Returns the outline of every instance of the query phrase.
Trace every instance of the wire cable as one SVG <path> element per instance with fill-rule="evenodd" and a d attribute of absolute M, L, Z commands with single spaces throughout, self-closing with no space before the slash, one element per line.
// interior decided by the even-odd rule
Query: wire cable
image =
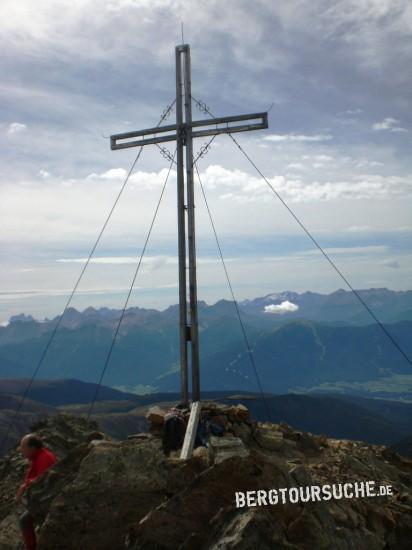
<path fill-rule="evenodd" d="M 359 293 L 351 284 L 347 278 L 322 247 L 317 240 L 300 220 L 294 212 L 284 200 L 273 186 L 238 142 L 231 134 L 229 134 L 232 139 L 239 149 L 264 180 L 274 194 L 288 211 L 328 262 L 341 278 L 363 306 L 369 314 L 378 325 L 399 352 L 412 367 L 412 361 L 406 353 L 385 326 L 378 318 Z"/>
<path fill-rule="evenodd" d="M 402 348 L 385 326 L 378 318 L 359 293 L 351 284 L 347 278 L 330 257 L 316 239 L 302 222 L 291 208 L 285 201 L 244 149 L 230 132 L 229 136 L 241 152 L 262 178 L 269 187 L 273 193 L 288 211 L 301 228 L 324 257 L 345 283 L 372 318 L 374 320 L 394 346 L 412 367 L 412 360 Z M 196 103 L 202 106 L 202 110 L 208 113 L 212 118 L 216 118 L 211 112 L 209 108 L 203 103 L 192 96 Z"/>
<path fill-rule="evenodd" d="M 250 360 L 256 379 L 260 394 L 268 415 L 269 420 L 273 422 L 271 410 L 264 394 L 263 389 L 257 369 L 245 327 L 241 317 L 240 310 L 233 289 L 228 272 L 217 233 L 216 229 L 206 196 L 197 165 L 194 164 L 195 168 L 202 192 L 206 207 L 217 245 L 224 270 L 235 308 L 239 321 Z"/>
<path fill-rule="evenodd" d="M 165 190 L 170 174 L 174 162 L 174 158 L 176 154 L 176 149 L 168 170 L 158 202 L 150 225 L 142 251 L 136 268 L 132 280 L 120 317 L 118 321 L 114 335 L 102 369 L 100 377 L 96 387 L 95 392 L 88 411 L 87 420 L 89 420 L 99 393 L 101 385 L 109 363 L 119 332 L 128 305 L 131 297 L 134 286 L 151 234 L 158 212 Z"/>
<path fill-rule="evenodd" d="M 141 146 L 131 166 L 99 233 L 94 243 L 86 261 L 78 277 L 61 314 L 58 318 L 56 323 L 48 339 L 29 381 L 15 410 L 6 432 L 2 439 L 0 446 L 0 451 L 2 451 L 9 435 L 11 429 L 20 413 L 33 385 L 35 379 L 43 363 L 49 349 L 60 327 L 65 314 L 70 305 L 79 285 L 100 241 L 105 230 L 120 199 L 143 150 L 143 146 Z M 164 120 L 168 117 L 175 103 L 175 99 L 163 112 L 157 125 L 158 128 Z"/>
<path fill-rule="evenodd" d="M 64 317 L 69 307 L 83 277 L 86 270 L 89 265 L 91 260 L 105 230 L 118 203 L 121 197 L 134 168 L 141 155 L 143 147 L 141 147 L 133 162 L 131 167 L 126 177 L 103 225 L 84 265 L 69 296 L 62 313 L 58 318 L 56 323 L 48 339 L 31 377 L 23 393 L 6 433 L 3 438 L 0 447 L 1 451 L 10 433 L 12 427 L 21 411 L 33 385 L 35 379 L 43 363 L 49 349 L 60 327 Z"/>

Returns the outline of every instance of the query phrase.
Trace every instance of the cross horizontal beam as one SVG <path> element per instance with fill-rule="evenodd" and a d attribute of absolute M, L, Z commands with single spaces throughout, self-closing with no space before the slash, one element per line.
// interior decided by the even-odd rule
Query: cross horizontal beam
<path fill-rule="evenodd" d="M 215 135 L 224 134 L 268 128 L 268 123 L 267 112 L 262 113 L 257 113 L 216 118 L 212 120 L 208 119 L 204 119 L 193 121 L 189 124 L 184 123 L 180 127 L 180 131 L 185 131 L 190 128 L 192 137 L 201 137 Z M 169 125 L 113 135 L 110 137 L 111 149 L 115 150 L 160 143 L 176 140 L 177 136 L 177 124 Z M 238 122 L 245 122 L 247 121 L 252 122 L 249 124 L 232 124 Z M 205 128 L 201 130 L 193 131 L 193 128 Z M 132 140 L 137 137 L 141 137 L 143 139 Z M 159 136 L 158 134 L 164 134 Z"/>

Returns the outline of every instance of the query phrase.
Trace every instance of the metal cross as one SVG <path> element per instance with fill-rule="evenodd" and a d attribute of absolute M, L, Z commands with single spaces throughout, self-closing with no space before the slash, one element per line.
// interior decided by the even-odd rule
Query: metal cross
<path fill-rule="evenodd" d="M 191 72 L 190 57 L 190 48 L 187 43 L 175 47 L 176 63 L 176 124 L 113 135 L 110 138 L 112 150 L 176 141 L 178 230 L 179 280 L 180 356 L 181 388 L 181 402 L 188 404 L 188 342 L 191 349 L 192 402 L 200 401 L 199 349 L 197 297 L 194 185 L 193 170 L 193 138 L 268 128 L 267 112 L 222 117 L 211 120 L 192 120 Z M 186 219 L 185 212 L 187 212 L 187 243 L 189 259 L 189 283 L 190 323 L 188 323 L 187 312 L 186 247 Z M 188 203 L 185 205 L 185 190 Z M 186 182 L 184 173 L 186 169 Z"/>

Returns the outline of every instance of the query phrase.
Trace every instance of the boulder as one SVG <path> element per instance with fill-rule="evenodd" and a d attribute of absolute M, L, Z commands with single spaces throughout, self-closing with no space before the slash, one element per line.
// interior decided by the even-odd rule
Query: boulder
<path fill-rule="evenodd" d="M 210 454 L 207 448 L 202 446 L 201 446 L 194 448 L 193 454 L 193 458 L 202 461 L 207 467 L 210 465 L 211 459 Z"/>
<path fill-rule="evenodd" d="M 240 518 L 248 509 L 235 510 L 235 491 L 245 491 L 268 487 L 271 482 L 280 487 L 285 482 L 280 470 L 263 457 L 254 455 L 246 457 L 233 456 L 205 470 L 197 477 L 195 482 L 154 509 L 130 529 L 129 548 L 135 550 L 171 550 L 182 549 L 236 548 L 228 544 L 223 544 L 221 532 L 235 518 Z M 254 540 L 256 548 L 267 548 L 259 545 L 260 531 L 255 531 Z M 268 524 L 268 537 L 273 529 L 273 519 Z M 249 546 L 238 546 L 246 550 Z"/>
<path fill-rule="evenodd" d="M 228 417 L 231 422 L 245 422 L 249 420 L 250 416 L 249 409 L 248 411 L 247 407 L 242 404 L 238 404 L 235 406 L 231 406 L 229 409 L 228 413 Z"/>
<path fill-rule="evenodd" d="M 150 407 L 146 414 L 146 418 L 150 423 L 152 428 L 153 427 L 162 427 L 164 422 L 164 418 L 166 413 L 167 412 L 158 406 L 153 406 L 151 407 Z"/>
<path fill-rule="evenodd" d="M 272 451 L 279 451 L 284 447 L 284 443 L 283 432 L 279 431 L 264 426 L 260 426 L 254 433 L 254 438 L 258 445 L 263 448 Z"/>
<path fill-rule="evenodd" d="M 75 475 L 63 471 L 57 467 L 53 477 L 34 490 L 30 496 L 30 509 L 35 510 L 40 506 L 42 501 L 49 500 L 49 509 L 39 535 L 39 547 L 43 550 L 66 550 L 78 548 L 95 548 L 101 550 L 123 549 L 128 526 L 145 515 L 152 509 L 164 501 L 167 495 L 183 489 L 207 466 L 198 461 L 192 461 L 187 466 L 181 460 L 169 460 L 164 457 L 159 439 L 131 441 L 102 444 L 91 449 L 81 462 Z M 59 482 L 66 476 L 64 487 Z"/>
<path fill-rule="evenodd" d="M 233 434 L 238 437 L 246 444 L 247 444 L 251 441 L 252 435 L 252 429 L 248 424 L 244 423 L 235 423 L 232 428 Z"/>
<path fill-rule="evenodd" d="M 209 448 L 214 464 L 218 464 L 229 458 L 236 457 L 245 457 L 249 455 L 249 452 L 240 438 L 231 436 L 219 437 L 211 436 L 209 442 Z"/>

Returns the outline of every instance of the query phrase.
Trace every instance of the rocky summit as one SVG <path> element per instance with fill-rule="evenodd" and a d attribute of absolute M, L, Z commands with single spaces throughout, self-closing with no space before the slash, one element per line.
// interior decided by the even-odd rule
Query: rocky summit
<path fill-rule="evenodd" d="M 158 407 L 147 414 L 152 424 L 149 434 L 135 434 L 127 440 L 113 440 L 100 431 L 97 425 L 78 416 L 56 415 L 35 428 L 58 457 L 58 463 L 31 486 L 27 493 L 27 508 L 37 521 L 39 550 L 110 550 L 125 549 L 190 550 L 257 549 L 406 550 L 411 548 L 412 532 L 412 461 L 384 447 L 346 440 L 336 440 L 295 430 L 287 424 L 258 423 L 251 420 L 246 407 L 207 402 L 202 404 L 202 417 L 223 429 L 223 435 L 210 435 L 207 447 L 196 447 L 191 459 L 181 461 L 177 450 L 166 457 L 162 451 L 161 428 L 165 411 Z M 295 488 L 371 481 L 392 487 L 393 495 L 323 500 L 256 505 L 256 500 L 250 500 L 248 505 L 237 507 L 235 494 L 285 488 Z M 27 465 L 15 447 L 0 461 L 0 550 L 14 550 L 21 547 L 17 519 L 23 508 L 13 502 Z"/>

